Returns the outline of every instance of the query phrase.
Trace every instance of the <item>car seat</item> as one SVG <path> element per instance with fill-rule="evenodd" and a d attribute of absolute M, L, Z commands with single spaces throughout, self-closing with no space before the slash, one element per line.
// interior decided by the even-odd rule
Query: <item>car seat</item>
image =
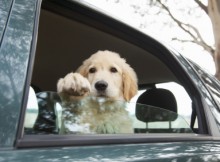
<path fill-rule="evenodd" d="M 170 132 L 172 127 L 171 122 L 177 119 L 178 115 L 177 114 L 177 103 L 174 95 L 170 91 L 166 89 L 156 88 L 152 88 L 147 90 L 142 94 L 140 95 L 137 101 L 135 113 L 136 114 L 136 118 L 141 121 L 146 123 L 146 129 L 135 129 L 135 132 L 138 133 L 149 132 L 155 131 L 157 132 L 162 130 L 158 129 L 156 130 L 154 129 L 152 130 L 148 128 L 148 123 L 151 122 L 169 122 L 169 128 Z"/>

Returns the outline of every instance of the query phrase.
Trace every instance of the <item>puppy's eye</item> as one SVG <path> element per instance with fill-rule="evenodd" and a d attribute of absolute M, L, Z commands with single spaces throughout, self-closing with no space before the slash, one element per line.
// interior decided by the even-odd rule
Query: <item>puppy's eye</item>
<path fill-rule="evenodd" d="M 96 68 L 90 68 L 89 71 L 89 73 L 95 73 L 96 72 Z"/>
<path fill-rule="evenodd" d="M 114 73 L 118 72 L 116 68 L 115 67 L 111 67 L 110 70 L 113 74 Z"/>

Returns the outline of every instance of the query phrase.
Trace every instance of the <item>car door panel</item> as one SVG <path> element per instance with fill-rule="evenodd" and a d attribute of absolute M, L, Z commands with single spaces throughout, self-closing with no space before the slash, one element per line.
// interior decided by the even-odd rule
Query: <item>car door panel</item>
<path fill-rule="evenodd" d="M 213 144 L 210 142 L 175 142 L 173 143 L 165 143 L 143 144 L 114 145 L 90 146 L 79 146 L 72 147 L 54 148 L 24 149 L 17 151 L 5 151 L 0 153 L 1 160 L 9 161 L 13 162 L 14 161 L 18 162 L 21 161 L 33 161 L 31 162 L 40 161 L 76 161 L 74 162 L 81 161 L 159 161 L 163 162 L 174 161 L 194 161 L 198 162 L 211 161 L 218 162 L 217 158 L 220 154 L 219 149 L 220 142 Z"/>

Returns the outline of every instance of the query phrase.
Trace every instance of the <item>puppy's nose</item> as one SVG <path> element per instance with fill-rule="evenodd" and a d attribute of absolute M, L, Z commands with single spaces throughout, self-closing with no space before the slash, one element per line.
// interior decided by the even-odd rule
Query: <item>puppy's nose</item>
<path fill-rule="evenodd" d="M 107 86 L 108 88 L 108 83 L 102 80 L 97 82 L 96 81 L 95 87 L 98 91 L 102 91 L 106 90 Z"/>

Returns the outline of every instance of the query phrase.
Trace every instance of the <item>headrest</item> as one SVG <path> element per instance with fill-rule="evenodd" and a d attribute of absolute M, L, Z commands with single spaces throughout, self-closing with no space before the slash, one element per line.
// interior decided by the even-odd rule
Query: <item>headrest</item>
<path fill-rule="evenodd" d="M 137 101 L 136 108 L 136 116 L 138 120 L 145 122 L 167 121 L 174 121 L 177 117 L 177 105 L 176 100 L 174 96 L 169 90 L 157 88 L 153 88 L 148 90 L 141 95 L 140 96 Z M 147 106 L 147 105 L 151 105 L 152 106 Z"/>

